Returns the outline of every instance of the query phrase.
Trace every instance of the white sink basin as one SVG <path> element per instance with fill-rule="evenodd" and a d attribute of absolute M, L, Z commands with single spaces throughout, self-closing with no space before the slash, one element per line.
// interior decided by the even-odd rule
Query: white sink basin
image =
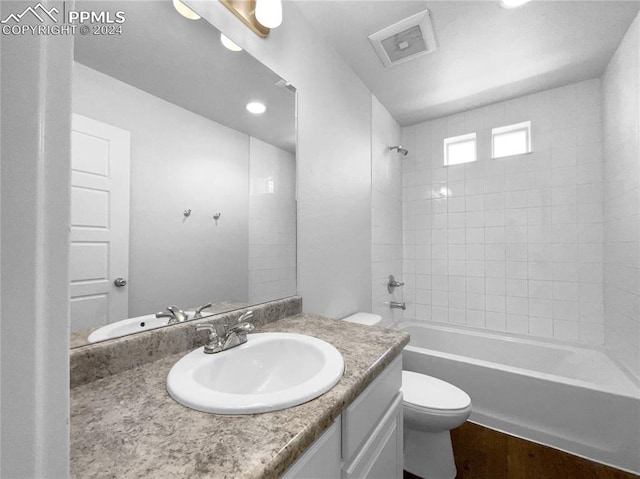
<path fill-rule="evenodd" d="M 260 333 L 249 335 L 247 342 L 237 347 L 215 354 L 205 354 L 202 347 L 184 356 L 171 369 L 167 378 L 167 390 L 171 397 L 183 405 L 203 412 L 230 415 L 261 413 L 284 409 L 304 403 L 321 395 L 333 387 L 344 374 L 344 362 L 341 354 L 334 346 L 322 340 L 305 335 L 289 333 Z"/>
<path fill-rule="evenodd" d="M 156 318 L 154 314 L 153 314 L 126 319 L 109 324 L 94 331 L 89 335 L 88 340 L 91 343 L 119 337 L 134 333 L 145 331 L 158 328 L 168 324 L 169 318 L 164 317 Z M 193 319 L 193 313 L 188 313 L 188 319 Z"/>

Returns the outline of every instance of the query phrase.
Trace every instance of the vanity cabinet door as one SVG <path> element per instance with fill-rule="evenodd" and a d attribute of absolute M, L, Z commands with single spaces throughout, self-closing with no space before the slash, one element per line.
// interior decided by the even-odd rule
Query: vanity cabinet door
<path fill-rule="evenodd" d="M 284 474 L 280 479 L 338 479 L 341 475 L 341 417 L 338 417 L 330 427 L 313 444 Z"/>
<path fill-rule="evenodd" d="M 401 386 L 402 380 L 402 359 L 400 355 L 363 391 L 343 413 L 342 444 L 342 456 L 347 460 L 354 457 L 368 438 L 372 435 L 374 430 L 380 423 L 387 413 Z"/>
<path fill-rule="evenodd" d="M 403 474 L 403 418 L 402 414 L 403 408 L 402 394 L 398 392 L 382 419 L 354 458 L 344 468 L 342 478 L 347 479 L 401 479 Z"/>
<path fill-rule="evenodd" d="M 402 378 L 401 357 L 398 357 L 384 370 L 322 435 L 286 472 L 281 478 L 288 479 L 401 479 L 403 472 L 403 409 L 402 394 L 399 390 Z"/>

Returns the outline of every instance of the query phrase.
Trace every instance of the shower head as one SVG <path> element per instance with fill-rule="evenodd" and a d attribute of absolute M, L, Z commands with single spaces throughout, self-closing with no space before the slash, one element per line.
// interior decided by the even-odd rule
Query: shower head
<path fill-rule="evenodd" d="M 403 156 L 407 156 L 408 152 L 409 151 L 401 146 L 392 146 L 388 148 L 391 151 L 395 150 L 397 153 L 401 153 Z"/>

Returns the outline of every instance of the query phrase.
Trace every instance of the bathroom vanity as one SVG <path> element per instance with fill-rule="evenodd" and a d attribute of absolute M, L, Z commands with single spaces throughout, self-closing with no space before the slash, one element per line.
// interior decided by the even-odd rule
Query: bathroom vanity
<path fill-rule="evenodd" d="M 257 325 L 256 332 L 292 332 L 317 337 L 334 345 L 344 357 L 345 371 L 337 385 L 320 397 L 296 407 L 264 414 L 226 416 L 203 413 L 184 407 L 169 397 L 166 391 L 166 377 L 171 367 L 187 350 L 147 362 L 141 359 L 130 368 L 102 368 L 94 363 L 93 373 L 81 372 L 80 362 L 108 361 L 109 353 L 89 349 L 72 360 L 72 369 L 81 380 L 72 378 L 71 401 L 71 477 L 164 478 L 231 477 L 235 478 L 318 477 L 402 477 L 402 400 L 399 392 L 401 381 L 401 351 L 408 342 L 408 335 L 402 332 L 379 329 L 306 314 L 295 314 L 273 322 Z M 128 349 L 143 344 L 145 334 L 156 344 L 163 344 L 154 334 L 196 335 L 192 324 L 181 328 L 139 334 L 129 339 Z"/>
<path fill-rule="evenodd" d="M 403 473 L 403 446 L 402 395 L 399 391 L 402 371 L 401 357 L 397 357 L 343 412 L 323 434 L 284 474 L 283 479 L 304 478 L 401 478 Z"/>

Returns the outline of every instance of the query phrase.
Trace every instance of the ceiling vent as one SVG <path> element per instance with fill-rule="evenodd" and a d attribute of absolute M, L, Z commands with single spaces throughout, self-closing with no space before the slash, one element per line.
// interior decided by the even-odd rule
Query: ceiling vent
<path fill-rule="evenodd" d="M 425 54 L 436 50 L 437 46 L 429 11 L 425 10 L 373 34 L 368 37 L 373 47 L 384 65 L 388 68 L 413 59 Z"/>

